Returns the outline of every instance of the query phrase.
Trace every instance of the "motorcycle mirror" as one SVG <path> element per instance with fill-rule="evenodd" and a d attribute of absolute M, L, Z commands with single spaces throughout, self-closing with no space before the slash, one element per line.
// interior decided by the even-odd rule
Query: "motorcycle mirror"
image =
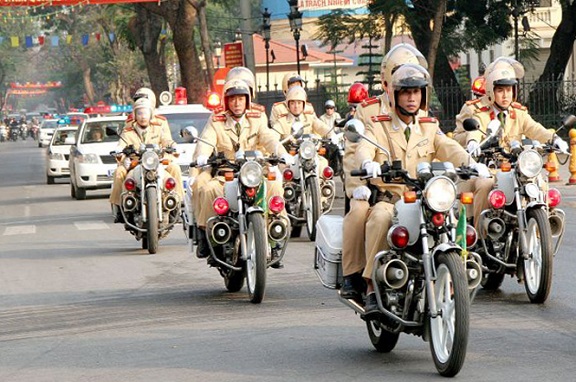
<path fill-rule="evenodd" d="M 479 121 L 473 118 L 468 118 L 463 121 L 463 126 L 464 130 L 469 132 L 474 131 L 480 130 L 480 125 Z"/>
<path fill-rule="evenodd" d="M 501 125 L 499 121 L 495 119 L 489 122 L 487 128 L 487 134 L 489 134 L 491 136 L 495 136 L 501 127 Z"/>
<path fill-rule="evenodd" d="M 350 119 L 344 126 L 345 135 L 348 141 L 355 143 L 359 142 L 363 135 L 365 131 L 365 127 L 362 121 L 355 119 Z"/>
<path fill-rule="evenodd" d="M 569 128 L 573 127 L 576 123 L 576 116 L 572 115 L 568 115 L 562 119 L 562 123 L 561 127 L 556 130 L 556 134 L 560 131 L 565 128 Z"/>
<path fill-rule="evenodd" d="M 292 125 L 292 133 L 293 137 L 297 139 L 302 135 L 304 130 L 304 126 L 303 123 L 298 121 L 299 122 L 294 122 Z"/>

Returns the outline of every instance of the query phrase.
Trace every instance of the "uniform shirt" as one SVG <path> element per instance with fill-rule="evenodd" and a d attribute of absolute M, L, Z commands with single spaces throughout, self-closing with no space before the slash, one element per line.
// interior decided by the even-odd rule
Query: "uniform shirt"
<path fill-rule="evenodd" d="M 331 128 L 333 128 L 336 121 L 336 120 L 340 120 L 341 118 L 340 114 L 338 112 L 334 112 L 331 116 L 328 116 L 326 113 L 322 115 L 319 119 Z"/>
<path fill-rule="evenodd" d="M 154 119 L 146 129 L 141 129 L 138 125 L 136 121 L 132 121 L 127 125 L 124 128 L 121 134 L 118 144 L 118 149 L 121 150 L 131 144 L 137 151 L 142 144 L 156 144 L 163 148 L 174 146 L 176 145 L 170 134 L 167 135 L 162 125 L 162 121 Z"/>
<path fill-rule="evenodd" d="M 259 150 L 262 146 L 267 152 L 281 155 L 286 153 L 284 146 L 280 145 L 277 137 L 268 127 L 260 112 L 254 111 L 247 111 L 237 122 L 228 110 L 217 114 L 212 115 L 202 133 L 201 138 L 206 141 L 215 146 L 218 152 L 223 152 L 227 159 L 234 160 L 236 151 L 242 151 Z M 194 158 L 195 161 L 200 156 L 209 156 L 214 151 L 213 147 L 203 142 L 199 141 L 196 147 Z M 236 121 L 241 127 L 239 137 L 236 131 Z"/>
<path fill-rule="evenodd" d="M 274 126 L 279 118 L 283 115 L 289 114 L 288 106 L 287 105 L 287 101 L 280 101 L 282 102 L 277 102 L 273 104 L 271 111 L 270 122 L 270 126 Z M 304 112 L 316 115 L 312 104 L 306 101 Z"/>
<path fill-rule="evenodd" d="M 362 164 L 366 161 L 375 161 L 379 163 L 386 161 L 401 160 L 403 168 L 407 170 L 411 177 L 415 177 L 418 163 L 425 162 L 431 162 L 435 159 L 453 163 L 455 167 L 469 164 L 474 162 L 464 148 L 455 141 L 447 137 L 440 128 L 437 119 L 430 117 L 418 117 L 411 125 L 411 134 L 408 142 L 404 133 L 404 128 L 398 116 L 385 114 L 372 117 L 366 127 L 366 135 L 391 152 L 392 158 L 388 158 L 383 152 L 365 140 L 361 140 L 356 151 L 355 157 L 356 163 Z M 382 191 L 388 191 L 399 196 L 406 190 L 406 186 L 394 184 L 384 184 L 379 178 L 371 181 Z"/>
<path fill-rule="evenodd" d="M 467 142 L 468 132 L 464 129 L 463 124 L 464 120 L 469 118 L 473 118 L 476 112 L 480 110 L 487 109 L 491 107 L 491 103 L 489 100 L 488 96 L 483 96 L 483 97 L 476 99 L 468 101 L 464 104 L 460 112 L 456 117 L 456 127 L 453 132 L 453 136 L 455 140 L 463 146 L 467 146 L 468 140 Z"/>
<path fill-rule="evenodd" d="M 517 102 L 513 102 L 506 112 L 506 116 L 504 128 L 501 135 L 500 144 L 503 148 L 509 148 L 512 141 L 521 141 L 523 137 L 542 142 L 546 142 L 552 140 L 554 136 L 553 132 L 549 131 L 542 125 L 532 119 L 528 112 L 526 107 Z M 466 132 L 463 140 L 464 144 L 472 140 L 479 142 L 485 139 L 485 135 L 481 132 L 486 132 L 486 128 L 491 120 L 498 119 L 499 110 L 489 106 L 485 106 L 474 110 L 472 117 L 478 120 L 481 127 L 481 131 Z"/>
<path fill-rule="evenodd" d="M 285 114 L 280 116 L 276 122 L 272 127 L 272 129 L 277 135 L 279 140 L 282 140 L 292 134 L 292 124 L 297 121 L 301 122 L 304 126 L 303 134 L 315 134 L 322 137 L 326 136 L 331 132 L 331 128 L 319 119 L 316 116 L 312 110 L 304 110 L 304 112 L 297 117 L 290 113 Z"/>
<path fill-rule="evenodd" d="M 163 131 L 163 135 L 166 136 L 171 136 L 171 132 L 167 119 L 163 116 L 159 114 L 154 114 L 152 118 L 151 119 L 151 123 L 157 124 L 161 125 Z M 134 115 L 133 113 L 130 113 L 125 122 L 125 124 L 124 128 L 131 126 L 135 122 Z"/>

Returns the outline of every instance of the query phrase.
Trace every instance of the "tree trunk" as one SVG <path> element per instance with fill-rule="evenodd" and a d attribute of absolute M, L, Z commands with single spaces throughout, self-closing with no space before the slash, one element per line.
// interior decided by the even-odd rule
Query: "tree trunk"
<path fill-rule="evenodd" d="M 198 1 L 194 1 L 190 0 L 196 11 L 198 15 L 199 27 L 200 35 L 201 39 L 202 49 L 204 53 L 207 71 L 207 76 L 206 81 L 209 87 L 212 84 L 215 71 L 214 65 L 212 57 L 213 57 L 207 24 L 206 15 L 206 0 Z"/>
<path fill-rule="evenodd" d="M 559 85 L 563 79 L 564 73 L 572 52 L 568 47 L 573 47 L 576 39 L 576 5 L 576 0 L 570 4 L 566 1 L 561 1 L 562 5 L 562 19 L 553 36 L 550 48 L 550 53 L 543 72 L 534 86 L 529 95 L 528 107 L 531 113 L 541 115 L 557 115 L 562 111 L 559 110 L 558 93 Z"/>
<path fill-rule="evenodd" d="M 433 27 L 430 42 L 430 49 L 428 55 L 428 62 L 435 63 L 436 61 L 437 52 L 442 32 L 443 22 L 446 10 L 446 0 L 442 0 L 438 2 L 438 4 L 434 16 L 433 23 Z M 432 64 L 429 69 L 430 74 L 433 79 L 434 77 L 434 67 Z"/>
<path fill-rule="evenodd" d="M 90 66 L 85 63 L 81 63 L 82 72 L 85 91 L 86 97 L 89 105 L 96 105 L 96 97 L 92 81 L 91 80 L 91 70 Z"/>
<path fill-rule="evenodd" d="M 159 47 L 159 37 L 162 30 L 162 18 L 137 3 L 135 6 L 136 13 L 136 17 L 131 20 L 129 24 L 129 28 L 135 40 L 136 44 L 141 51 L 143 55 L 150 82 L 151 88 L 157 96 L 163 91 L 168 90 L 169 88 L 165 65 L 160 54 Z"/>

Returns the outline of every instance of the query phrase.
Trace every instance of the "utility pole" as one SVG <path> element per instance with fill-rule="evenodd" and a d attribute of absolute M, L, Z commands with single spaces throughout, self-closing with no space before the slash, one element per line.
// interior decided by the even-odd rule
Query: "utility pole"
<path fill-rule="evenodd" d="M 252 36 L 253 32 L 251 17 L 251 7 L 250 0 L 240 0 L 240 8 L 242 20 L 241 24 L 242 38 L 243 45 L 244 57 L 245 66 L 249 69 L 255 74 L 256 72 L 254 50 L 253 40 Z"/>

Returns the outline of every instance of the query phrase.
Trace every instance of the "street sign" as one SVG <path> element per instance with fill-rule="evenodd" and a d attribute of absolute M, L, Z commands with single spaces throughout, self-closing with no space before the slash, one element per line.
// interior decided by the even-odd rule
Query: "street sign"
<path fill-rule="evenodd" d="M 243 47 L 242 42 L 235 42 L 233 43 L 228 43 L 224 44 L 224 56 L 225 66 L 229 68 L 240 66 L 244 66 L 244 58 Z"/>

